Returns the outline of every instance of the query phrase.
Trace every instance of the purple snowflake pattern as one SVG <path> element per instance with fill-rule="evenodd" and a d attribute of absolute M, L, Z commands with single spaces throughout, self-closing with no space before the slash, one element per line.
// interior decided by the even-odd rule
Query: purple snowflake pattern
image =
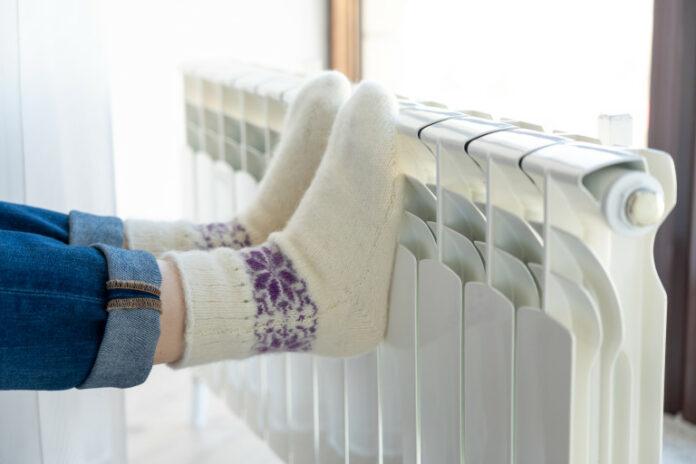
<path fill-rule="evenodd" d="M 249 233 L 238 221 L 234 220 L 226 223 L 212 223 L 195 226 L 201 235 L 201 240 L 198 244 L 199 248 L 204 249 L 211 249 L 221 247 L 226 247 L 238 250 L 245 247 L 249 247 L 252 245 Z"/>
<path fill-rule="evenodd" d="M 267 244 L 241 251 L 253 286 L 253 296 L 257 309 L 254 328 L 256 340 L 253 350 L 257 353 L 284 351 L 309 351 L 316 337 L 317 325 L 317 307 L 309 294 L 306 281 L 299 276 L 291 261 L 276 244 L 269 242 Z"/>

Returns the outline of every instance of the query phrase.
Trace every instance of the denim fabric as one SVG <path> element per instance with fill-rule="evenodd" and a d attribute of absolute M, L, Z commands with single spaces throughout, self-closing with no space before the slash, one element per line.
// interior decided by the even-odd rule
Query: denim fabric
<path fill-rule="evenodd" d="M 77 211 L 71 211 L 69 215 L 69 220 L 70 244 L 87 246 L 99 243 L 119 247 L 123 246 L 124 237 L 122 221 L 116 217 L 98 216 Z"/>
<path fill-rule="evenodd" d="M 160 334 L 159 291 L 161 277 L 157 263 L 153 255 L 147 252 L 126 250 L 105 245 L 95 245 L 107 257 L 109 280 L 106 285 L 108 297 L 107 307 L 109 314 L 105 333 L 96 362 L 89 376 L 78 388 L 116 387 L 125 388 L 137 385 L 145 381 L 151 369 L 156 346 Z"/>
<path fill-rule="evenodd" d="M 41 236 L 54 239 L 61 243 L 66 244 L 69 242 L 69 231 L 68 216 L 64 214 L 39 208 L 0 201 L 0 230 L 32 233 Z"/>
<path fill-rule="evenodd" d="M 161 277 L 154 257 L 144 252 L 130 251 L 107 246 L 83 246 L 94 240 L 118 246 L 122 243 L 122 224 L 117 218 L 106 218 L 74 212 L 71 216 L 31 207 L 0 202 L 0 389 L 58 390 L 79 386 L 83 388 L 102 386 L 126 387 L 141 383 L 148 376 L 159 334 L 159 288 Z"/>
<path fill-rule="evenodd" d="M 90 247 L 71 247 L 57 238 L 17 230 L 20 224 L 34 224 L 28 217 L 18 220 L 15 209 L 0 203 L 0 389 L 54 390 L 71 388 L 81 384 L 91 371 L 102 339 L 107 318 L 105 281 L 108 277 L 105 257 L 97 250 Z M 48 222 L 47 229 L 60 230 L 60 224 Z M 63 235 L 67 237 L 67 216 Z M 6 227 L 14 230 L 1 230 Z"/>

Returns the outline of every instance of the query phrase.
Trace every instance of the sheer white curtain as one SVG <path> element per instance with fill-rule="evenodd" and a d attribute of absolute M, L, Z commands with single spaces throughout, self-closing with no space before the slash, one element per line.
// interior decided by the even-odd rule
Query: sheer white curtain
<path fill-rule="evenodd" d="M 58 2 L 43 0 L 0 0 L 0 140 L 0 199 L 65 211 L 76 209 L 105 214 L 114 213 L 114 198 L 108 82 L 99 23 L 99 3 L 88 0 L 65 0 Z M 118 389 L 100 389 L 87 391 L 41 392 L 14 391 L 0 392 L 0 463 L 82 464 L 125 463 L 125 445 L 123 395 Z"/>

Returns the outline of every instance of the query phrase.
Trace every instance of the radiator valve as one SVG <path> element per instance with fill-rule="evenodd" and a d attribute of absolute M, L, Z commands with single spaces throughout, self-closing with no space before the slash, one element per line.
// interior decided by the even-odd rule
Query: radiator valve
<path fill-rule="evenodd" d="M 665 207 L 663 196 L 652 190 L 642 188 L 635 191 L 628 196 L 626 203 L 626 214 L 629 221 L 634 225 L 640 227 L 651 226 L 657 224 L 663 216 Z"/>
<path fill-rule="evenodd" d="M 635 236 L 642 235 L 654 230 L 659 225 L 665 214 L 664 192 L 660 183 L 648 173 L 621 169 L 615 169 L 606 174 L 610 174 L 608 186 L 603 193 L 602 208 L 606 219 L 612 229 L 623 235 Z"/>

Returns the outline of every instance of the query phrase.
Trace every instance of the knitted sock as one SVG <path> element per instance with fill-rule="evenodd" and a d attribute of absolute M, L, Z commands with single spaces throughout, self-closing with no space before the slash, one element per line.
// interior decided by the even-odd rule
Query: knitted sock
<path fill-rule="evenodd" d="M 219 247 L 230 247 L 236 249 L 263 242 L 271 232 L 282 229 L 294 211 L 313 177 L 324 153 L 333 121 L 338 110 L 350 94 L 350 82 L 339 72 L 325 72 L 305 83 L 292 104 L 286 116 L 281 140 L 252 204 L 232 221 L 199 225 L 183 221 L 167 222 L 132 220 L 125 221 L 125 234 L 129 248 L 146 250 L 156 254 L 171 250 L 209 249 Z"/>
<path fill-rule="evenodd" d="M 383 337 L 386 325 L 389 288 L 399 219 L 401 215 L 401 177 L 398 173 L 395 142 L 396 100 L 375 83 L 362 83 L 337 115 L 325 155 L 313 181 L 284 231 L 274 233 L 261 245 L 236 251 L 225 247 L 204 251 L 170 252 L 163 257 L 175 263 L 180 272 L 187 308 L 186 351 L 178 366 L 186 366 L 222 359 L 243 357 L 258 353 L 278 351 L 310 351 L 324 355 L 340 356 L 355 355 L 372 349 Z"/>

